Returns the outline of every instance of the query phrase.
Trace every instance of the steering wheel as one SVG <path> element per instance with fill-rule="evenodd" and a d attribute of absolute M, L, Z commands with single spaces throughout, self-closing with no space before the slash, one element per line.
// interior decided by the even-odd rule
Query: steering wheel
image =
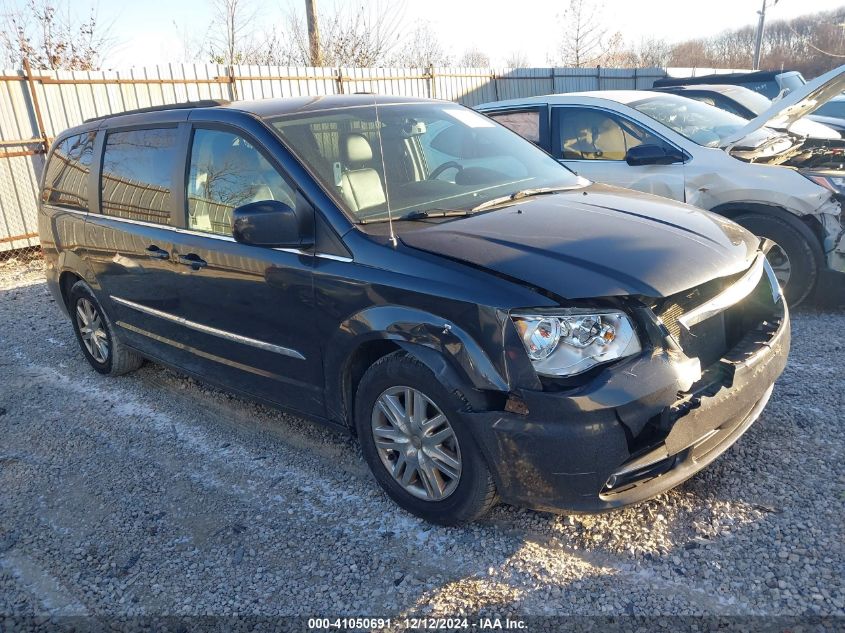
<path fill-rule="evenodd" d="M 434 169 L 428 177 L 428 180 L 433 180 L 438 178 L 441 174 L 449 169 L 456 169 L 458 172 L 463 171 L 464 167 L 458 163 L 454 161 L 447 161 Z"/>

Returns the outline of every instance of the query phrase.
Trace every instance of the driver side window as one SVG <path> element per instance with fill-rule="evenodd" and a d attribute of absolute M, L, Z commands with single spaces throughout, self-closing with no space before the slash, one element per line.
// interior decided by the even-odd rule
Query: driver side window
<path fill-rule="evenodd" d="M 666 145 L 663 141 L 635 123 L 611 113 L 590 108 L 564 107 L 555 109 L 556 128 L 560 137 L 559 158 L 574 160 L 600 160 L 623 161 L 628 150 L 639 145 Z"/>
<path fill-rule="evenodd" d="M 276 200 L 293 207 L 295 203 L 295 192 L 279 173 L 250 142 L 241 136 L 220 130 L 196 129 L 191 147 L 190 168 L 187 186 L 188 218 L 188 228 L 195 230 L 230 236 L 232 232 L 233 210 L 237 207 L 253 202 Z"/>

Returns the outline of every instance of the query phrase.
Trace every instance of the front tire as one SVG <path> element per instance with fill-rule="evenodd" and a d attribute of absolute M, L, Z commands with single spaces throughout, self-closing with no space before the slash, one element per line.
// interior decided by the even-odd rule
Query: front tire
<path fill-rule="evenodd" d="M 361 380 L 355 402 L 355 424 L 363 454 L 377 482 L 400 507 L 430 522 L 445 525 L 457 525 L 473 521 L 487 513 L 496 504 L 496 491 L 492 477 L 477 443 L 461 417 L 466 405 L 461 396 L 446 389 L 427 367 L 404 352 L 396 352 L 380 359 L 370 367 Z"/>
<path fill-rule="evenodd" d="M 88 284 L 81 280 L 72 285 L 68 299 L 68 308 L 76 337 L 82 351 L 92 368 L 101 374 L 115 376 L 127 373 L 140 367 L 143 363 L 142 357 L 124 345 L 116 334 L 112 323 Z"/>
<path fill-rule="evenodd" d="M 813 291 L 819 278 L 823 257 L 820 245 L 810 229 L 798 221 L 792 222 L 780 217 L 755 213 L 746 213 L 733 218 L 733 220 L 759 237 L 771 239 L 776 245 L 768 252 L 767 257 L 781 285 L 788 304 L 792 306 L 798 305 L 807 299 Z"/>

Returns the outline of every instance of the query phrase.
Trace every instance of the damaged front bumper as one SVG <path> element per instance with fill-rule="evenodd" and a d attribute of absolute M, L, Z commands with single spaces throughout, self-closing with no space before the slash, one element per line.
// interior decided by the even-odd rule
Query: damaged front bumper
<path fill-rule="evenodd" d="M 527 413 L 491 412 L 468 413 L 467 417 L 491 467 L 503 501 L 542 510 L 581 512 L 596 512 L 638 502 L 668 490 L 698 472 L 731 446 L 759 416 L 772 393 L 773 385 L 785 367 L 790 345 L 789 313 L 782 300 L 777 302 L 777 312 L 747 331 L 736 344 L 702 372 L 696 372 L 695 382 L 690 386 L 690 358 L 667 349 L 656 349 L 608 368 L 578 389 L 560 392 L 526 390 L 518 394 Z"/>
<path fill-rule="evenodd" d="M 827 268 L 822 270 L 818 285 L 817 294 L 820 298 L 835 302 L 845 301 L 845 224 L 840 213 L 835 214 L 821 213 L 819 217 L 824 233 L 824 240 L 823 244 Z"/>

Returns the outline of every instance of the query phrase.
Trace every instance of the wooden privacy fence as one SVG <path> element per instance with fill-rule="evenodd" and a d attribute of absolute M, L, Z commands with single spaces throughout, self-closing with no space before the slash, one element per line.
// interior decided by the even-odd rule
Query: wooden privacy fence
<path fill-rule="evenodd" d="M 36 207 L 39 179 L 50 142 L 60 132 L 91 118 L 144 107 L 203 99 L 241 100 L 296 96 L 313 96 L 366 92 L 445 99 L 471 106 L 490 101 L 553 93 L 605 89 L 645 89 L 667 74 L 664 69 L 546 68 L 521 69 L 423 68 L 328 68 L 170 64 L 120 71 L 54 71 L 32 70 L 27 64 L 23 69 L 0 71 L 0 253 L 38 245 Z"/>

